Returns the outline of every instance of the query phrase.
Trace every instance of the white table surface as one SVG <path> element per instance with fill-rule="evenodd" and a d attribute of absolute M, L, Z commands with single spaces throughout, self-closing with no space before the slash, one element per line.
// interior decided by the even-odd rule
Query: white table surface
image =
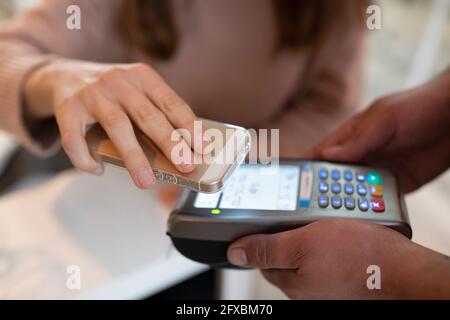
<path fill-rule="evenodd" d="M 37 299 L 58 298 L 110 298 L 114 299 L 131 298 L 141 298 L 152 294 L 205 270 L 205 266 L 193 262 L 181 256 L 172 246 L 170 240 L 166 234 L 166 221 L 169 210 L 157 200 L 158 187 L 148 191 L 140 191 L 132 185 L 126 171 L 108 166 L 105 175 L 100 178 L 69 171 L 63 173 L 43 184 L 21 191 L 15 192 L 0 198 L 0 299 L 13 298 Z M 67 269 L 71 265 L 80 266 L 81 276 L 81 290 L 69 290 L 65 284 L 68 278 Z"/>

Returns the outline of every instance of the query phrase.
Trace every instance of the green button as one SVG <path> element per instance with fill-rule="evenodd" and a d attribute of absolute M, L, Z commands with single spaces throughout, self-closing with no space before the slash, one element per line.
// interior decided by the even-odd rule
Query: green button
<path fill-rule="evenodd" d="M 220 214 L 221 211 L 218 209 L 212 209 L 211 212 L 213 214 Z"/>
<path fill-rule="evenodd" d="M 366 179 L 368 184 L 376 185 L 380 185 L 382 182 L 382 180 L 379 174 L 377 173 L 368 173 Z"/>

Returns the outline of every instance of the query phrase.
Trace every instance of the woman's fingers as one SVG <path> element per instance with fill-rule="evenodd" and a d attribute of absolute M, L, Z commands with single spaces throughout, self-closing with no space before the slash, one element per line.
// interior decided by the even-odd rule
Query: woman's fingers
<path fill-rule="evenodd" d="M 162 113 L 164 113 L 167 118 L 173 125 L 176 129 L 183 129 L 187 130 L 188 136 L 184 136 L 185 139 L 196 152 L 202 153 L 208 141 L 203 141 L 203 132 L 195 132 L 195 123 L 197 119 L 191 108 L 170 88 L 160 76 L 149 67 L 145 65 L 138 64 L 134 67 L 139 78 L 139 82 L 141 89 L 145 94 Z"/>
<path fill-rule="evenodd" d="M 80 118 L 80 109 L 75 105 L 77 104 L 74 100 L 66 101 L 61 109 L 62 111 L 56 114 L 56 118 L 60 132 L 62 146 L 75 168 L 81 171 L 98 175 L 103 174 L 103 166 L 101 163 L 97 163 L 92 157 L 89 151 L 84 135 L 84 125 Z"/>
<path fill-rule="evenodd" d="M 83 101 L 90 111 L 101 125 L 118 151 L 136 185 L 141 188 L 147 188 L 155 182 L 155 178 L 153 172 L 143 151 L 136 138 L 131 122 L 126 114 L 119 105 L 108 98 L 97 88 L 90 86 L 82 96 Z"/>
<path fill-rule="evenodd" d="M 137 126 L 157 145 L 167 158 L 171 160 L 180 172 L 191 172 L 195 167 L 193 159 L 193 155 L 190 148 L 185 141 L 180 137 L 166 117 L 154 104 L 124 77 L 116 77 L 107 81 L 111 83 L 106 84 L 109 88 L 114 87 L 115 95 L 118 101 Z M 178 143 L 184 144 L 181 149 L 187 153 L 178 157 L 172 155 L 172 152 Z"/>
<path fill-rule="evenodd" d="M 201 153 L 203 149 L 202 132 L 195 132 L 195 115 L 187 105 L 164 81 L 161 77 L 148 66 L 141 64 L 132 65 L 91 65 L 88 73 L 89 77 L 84 76 L 73 90 L 62 94 L 69 103 L 78 105 L 78 109 L 71 106 L 65 107 L 58 104 L 55 108 L 55 113 L 64 114 L 58 117 L 64 148 L 76 167 L 80 170 L 97 174 L 101 174 L 103 167 L 96 162 L 90 154 L 84 136 L 85 126 L 99 122 L 118 151 L 137 186 L 143 188 L 149 187 L 155 180 L 151 167 L 137 139 L 132 122 L 154 143 L 175 166 L 181 172 L 191 172 L 195 167 L 193 148 Z"/>

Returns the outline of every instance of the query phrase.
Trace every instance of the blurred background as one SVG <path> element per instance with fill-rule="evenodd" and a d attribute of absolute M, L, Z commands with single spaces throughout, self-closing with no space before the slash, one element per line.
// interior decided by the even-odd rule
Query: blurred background
<path fill-rule="evenodd" d="M 40 233 L 45 233 L 45 226 L 24 242 L 20 239 L 12 240 L 10 247 L 4 235 L 8 232 L 19 232 L 11 227 L 21 228 L 19 220 L 12 224 L 11 219 L 19 219 L 20 212 L 13 212 L 15 199 L 49 181 L 68 167 L 68 163 L 60 160 L 66 157 L 61 153 L 50 159 L 43 160 L 33 157 L 16 145 L 13 138 L 0 131 L 0 226 L 0 273 L 0 298 L 17 297 L 37 298 L 60 297 L 84 297 L 141 298 L 161 293 L 164 289 L 177 287 L 178 296 L 205 289 L 197 284 L 215 279 L 215 284 L 220 283 L 220 289 L 213 288 L 215 297 L 223 298 L 284 299 L 283 294 L 263 280 L 257 272 L 228 271 L 216 273 L 206 272 L 204 267 L 190 264 L 178 257 L 165 264 L 161 261 L 174 254 L 168 241 L 157 248 L 150 237 L 139 238 L 127 237 L 132 251 L 137 251 L 125 262 L 117 262 L 122 256 L 115 251 L 107 257 L 106 251 L 114 251 L 115 242 L 103 242 L 83 227 L 81 218 L 69 217 L 72 224 L 80 223 L 74 233 L 81 237 L 68 239 L 64 236 L 42 239 Z M 420 84 L 450 65 L 450 0 L 381 0 L 382 30 L 369 31 L 370 36 L 365 100 L 366 104 L 377 97 L 398 90 Z M 414 231 L 414 241 L 450 256 L 450 174 L 447 172 L 437 180 L 406 198 Z M 71 259 L 76 262 L 81 255 L 90 285 L 85 286 L 82 291 L 76 293 L 61 291 L 57 285 L 50 285 L 59 281 L 50 275 L 69 260 L 61 251 L 68 248 L 74 252 Z M 34 4 L 37 0 L 0 0 L 0 20 L 5 19 Z M 134 230 L 134 225 L 127 226 L 123 219 L 114 216 L 102 230 L 120 234 L 124 223 L 130 233 L 146 232 L 144 227 Z M 164 219 L 156 221 L 148 221 L 150 230 L 158 222 L 162 227 L 153 232 L 164 231 Z M 162 257 L 154 267 L 151 247 Z M 108 259 L 119 265 L 113 268 L 105 266 Z M 80 245 L 77 241 L 86 242 L 90 236 L 93 243 Z M 11 247 L 22 253 L 11 258 L 11 254 L 15 254 Z M 65 244 L 60 249 L 55 240 Z M 133 245 L 131 241 L 140 241 L 141 245 Z M 142 214 L 141 219 L 148 219 L 140 207 Z M 155 273 L 164 279 L 155 280 Z M 87 248 L 92 248 L 90 252 L 80 252 Z M 93 217 L 86 217 L 88 224 Z M 63 188 L 58 184 L 51 188 Z M 162 276 L 172 271 L 172 275 Z M 117 245 L 124 245 L 122 240 Z M 190 279 L 198 279 L 194 283 Z M 104 247 L 98 246 L 99 241 Z"/>

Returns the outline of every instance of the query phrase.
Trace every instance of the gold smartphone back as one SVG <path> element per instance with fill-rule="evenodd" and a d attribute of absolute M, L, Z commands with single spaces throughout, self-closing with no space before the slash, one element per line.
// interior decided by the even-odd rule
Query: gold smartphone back
<path fill-rule="evenodd" d="M 156 178 L 161 181 L 182 186 L 198 192 L 213 193 L 221 190 L 231 175 L 244 160 L 250 149 L 251 144 L 249 132 L 241 127 L 236 126 L 205 119 L 201 119 L 202 123 L 202 127 L 204 131 L 211 129 L 217 134 L 221 134 L 223 138 L 219 145 L 216 144 L 213 155 L 202 156 L 196 153 L 196 159 L 201 163 L 197 163 L 194 171 L 186 174 L 179 172 L 152 141 L 139 129 L 135 128 L 135 132 L 137 139 L 150 163 Z M 89 149 L 93 156 L 100 160 L 120 167 L 125 168 L 124 163 L 119 153 L 103 129 L 97 123 L 87 132 L 86 137 Z"/>

